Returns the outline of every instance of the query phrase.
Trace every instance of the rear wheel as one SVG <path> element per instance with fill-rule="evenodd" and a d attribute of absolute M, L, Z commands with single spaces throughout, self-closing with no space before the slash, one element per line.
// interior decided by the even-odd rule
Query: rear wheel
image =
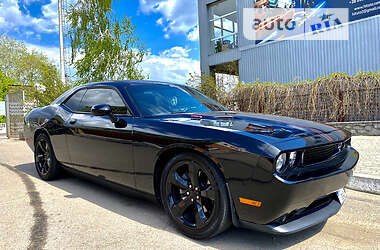
<path fill-rule="evenodd" d="M 194 153 L 185 153 L 177 156 L 168 162 L 163 172 L 161 180 L 161 198 L 164 208 L 181 232 L 192 238 L 199 239 L 203 239 L 212 237 L 226 230 L 231 224 L 231 218 L 228 194 L 224 180 L 219 170 L 208 160 Z"/>
<path fill-rule="evenodd" d="M 44 134 L 40 134 L 37 138 L 35 142 L 35 148 L 34 152 L 35 158 L 35 163 L 36 169 L 41 179 L 48 181 L 56 179 L 60 176 L 61 172 L 61 168 L 56 158 L 51 144 L 48 136 Z"/>

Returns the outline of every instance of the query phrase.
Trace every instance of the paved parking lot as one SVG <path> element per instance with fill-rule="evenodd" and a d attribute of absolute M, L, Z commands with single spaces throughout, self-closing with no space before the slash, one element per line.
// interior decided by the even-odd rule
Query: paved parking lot
<path fill-rule="evenodd" d="M 41 249 L 150 249 L 154 248 L 171 249 L 195 249 L 206 248 L 229 249 L 261 248 L 270 249 L 278 248 L 313 249 L 327 248 L 332 249 L 380 249 L 380 196 L 357 192 L 348 190 L 348 198 L 342 210 L 325 224 L 293 235 L 281 237 L 240 229 L 232 229 L 217 237 L 207 241 L 194 241 L 182 235 L 176 231 L 161 209 L 156 205 L 150 202 L 129 197 L 107 190 L 100 186 L 70 176 L 54 182 L 43 182 L 37 176 L 33 162 L 33 154 L 23 141 L 0 139 L 0 249 L 21 249 L 30 248 Z"/>
<path fill-rule="evenodd" d="M 360 152 L 360 156 L 358 164 L 355 170 L 356 173 L 369 175 L 374 177 L 380 179 L 380 136 L 353 136 L 352 139 L 352 146 Z"/>

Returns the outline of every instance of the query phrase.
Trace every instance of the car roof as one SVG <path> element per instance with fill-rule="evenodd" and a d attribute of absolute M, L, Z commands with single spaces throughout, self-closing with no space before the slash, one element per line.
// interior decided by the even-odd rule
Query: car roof
<path fill-rule="evenodd" d="M 123 87 L 127 85 L 127 86 L 140 85 L 152 85 L 156 84 L 169 85 L 181 85 L 179 84 L 166 82 L 147 80 L 119 80 L 115 81 L 111 81 L 99 82 L 88 83 L 80 86 L 83 87 L 91 87 L 108 85 L 111 86 Z"/>
<path fill-rule="evenodd" d="M 65 99 L 78 90 L 81 89 L 88 87 L 105 86 L 112 86 L 120 88 L 127 86 L 140 85 L 153 85 L 157 84 L 164 85 L 186 86 L 187 85 L 173 83 L 157 81 L 147 80 L 118 80 L 114 81 L 94 82 L 81 85 L 80 85 L 69 90 L 56 99 L 52 104 L 58 104 L 62 103 Z"/>

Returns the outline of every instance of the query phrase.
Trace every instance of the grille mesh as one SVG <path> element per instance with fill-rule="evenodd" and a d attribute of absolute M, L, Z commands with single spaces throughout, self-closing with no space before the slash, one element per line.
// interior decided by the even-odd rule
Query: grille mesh
<path fill-rule="evenodd" d="M 308 165 L 320 162 L 326 160 L 338 152 L 338 144 L 328 144 L 330 145 L 321 146 L 313 148 L 307 149 L 304 152 L 304 165 Z"/>

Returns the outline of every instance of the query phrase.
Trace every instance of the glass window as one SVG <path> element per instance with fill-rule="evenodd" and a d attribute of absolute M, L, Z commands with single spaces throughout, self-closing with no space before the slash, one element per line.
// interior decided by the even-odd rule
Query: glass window
<path fill-rule="evenodd" d="M 223 20 L 223 27 L 224 31 L 227 31 L 231 33 L 234 33 L 234 25 L 233 20 L 226 18 L 221 19 Z"/>
<path fill-rule="evenodd" d="M 218 28 L 219 27 L 214 27 L 214 37 L 221 37 L 222 35 L 222 29 Z"/>
<path fill-rule="evenodd" d="M 80 112 L 91 112 L 91 110 L 92 106 L 100 104 L 106 104 L 110 105 L 113 113 L 116 114 L 129 114 L 129 111 L 120 96 L 115 90 L 106 88 L 100 88 L 96 89 L 88 89 L 83 98 L 80 107 Z"/>
<path fill-rule="evenodd" d="M 78 91 L 67 100 L 65 101 L 64 105 L 71 109 L 73 111 L 79 111 L 80 109 L 80 104 L 82 99 L 84 95 L 87 90 L 86 89 L 82 89 Z"/>
<path fill-rule="evenodd" d="M 221 24 L 221 19 L 216 19 L 215 21 L 214 19 L 213 25 L 214 23 L 214 27 L 222 28 L 220 27 L 222 27 Z"/>
<path fill-rule="evenodd" d="M 151 116 L 164 115 L 174 113 L 183 113 L 202 112 L 227 110 L 226 108 L 195 90 L 186 86 L 182 87 L 178 86 L 157 84 L 151 85 L 133 85 L 128 87 L 128 90 L 137 106 L 143 114 L 143 116 Z"/>
<path fill-rule="evenodd" d="M 209 20 L 211 43 L 211 53 L 216 53 L 220 52 L 237 47 L 237 40 L 238 28 L 237 19 L 236 4 L 236 0 L 224 0 L 213 4 L 209 5 Z"/>

